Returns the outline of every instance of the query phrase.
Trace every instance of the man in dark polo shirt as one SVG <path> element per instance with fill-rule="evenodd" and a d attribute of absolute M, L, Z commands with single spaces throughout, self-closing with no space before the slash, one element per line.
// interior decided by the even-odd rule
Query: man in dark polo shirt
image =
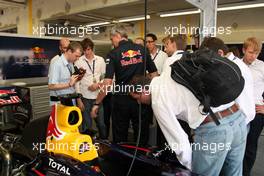
<path fill-rule="evenodd" d="M 92 117 L 96 117 L 99 105 L 102 101 L 106 95 L 109 88 L 113 82 L 113 78 L 115 75 L 115 83 L 113 87 L 113 99 L 112 101 L 113 105 L 112 120 L 113 138 L 113 142 L 118 143 L 127 141 L 129 124 L 131 119 L 134 133 L 134 140 L 136 140 L 138 135 L 139 115 L 139 106 L 136 100 L 129 96 L 129 83 L 134 75 L 145 75 L 144 63 L 146 60 L 146 71 L 148 71 L 150 78 L 158 75 L 156 67 L 148 52 L 145 57 L 145 49 L 140 45 L 135 44 L 127 39 L 128 37 L 125 28 L 122 26 L 114 26 L 111 31 L 111 41 L 115 48 L 111 50 L 107 57 L 106 62 L 106 73 L 105 78 L 102 85 L 103 88 L 98 95 L 94 105 L 91 112 Z M 150 120 L 146 114 L 147 111 L 144 106 L 142 106 L 141 123 L 141 136 L 140 145 L 142 146 L 147 145 L 148 139 L 149 133 L 148 135 Z"/>

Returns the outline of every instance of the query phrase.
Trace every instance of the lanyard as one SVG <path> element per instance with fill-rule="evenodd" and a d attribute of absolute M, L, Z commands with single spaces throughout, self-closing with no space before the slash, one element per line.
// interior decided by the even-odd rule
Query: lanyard
<path fill-rule="evenodd" d="M 152 60 L 154 61 L 156 58 L 160 51 L 160 49 L 156 54 Z"/>
<path fill-rule="evenodd" d="M 85 60 L 89 68 L 91 70 L 92 73 L 94 78 L 94 72 L 95 72 L 95 60 L 93 60 L 93 66 L 91 67 L 89 63 L 87 60 Z M 94 67 L 92 68 L 92 67 Z"/>
<path fill-rule="evenodd" d="M 72 69 L 70 65 L 71 64 L 67 64 L 67 67 L 69 71 L 71 76 L 72 76 Z"/>

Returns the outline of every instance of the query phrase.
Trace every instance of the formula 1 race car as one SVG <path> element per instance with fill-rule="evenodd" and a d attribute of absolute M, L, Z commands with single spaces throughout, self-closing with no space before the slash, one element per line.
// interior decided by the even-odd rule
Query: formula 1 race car
<path fill-rule="evenodd" d="M 32 176 L 85 176 L 126 176 L 134 157 L 134 162 L 130 175 L 139 176 L 161 176 L 173 176 L 177 175 L 188 176 L 197 175 L 192 173 L 178 162 L 174 154 L 170 151 L 165 151 L 161 154 L 158 149 L 137 147 L 136 145 L 127 143 L 113 144 L 108 141 L 96 139 L 91 133 L 87 134 L 80 134 L 78 128 L 82 121 L 82 116 L 80 110 L 76 105 L 76 99 L 81 95 L 75 94 L 59 96 L 61 104 L 57 104 L 52 107 L 51 117 L 42 118 L 36 119 L 30 122 L 24 129 L 21 135 L 6 133 L 1 133 L 0 154 L 0 162 L 1 160 L 0 170 L 1 176 L 17 176 L 21 175 Z M 138 153 L 134 156 L 135 151 L 136 149 Z"/>

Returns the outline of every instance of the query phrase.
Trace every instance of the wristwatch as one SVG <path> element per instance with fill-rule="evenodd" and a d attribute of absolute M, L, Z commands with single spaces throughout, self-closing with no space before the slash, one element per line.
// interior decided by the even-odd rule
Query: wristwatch
<path fill-rule="evenodd" d="M 93 106 L 100 106 L 100 104 L 99 104 L 95 102 L 94 102 Z"/>

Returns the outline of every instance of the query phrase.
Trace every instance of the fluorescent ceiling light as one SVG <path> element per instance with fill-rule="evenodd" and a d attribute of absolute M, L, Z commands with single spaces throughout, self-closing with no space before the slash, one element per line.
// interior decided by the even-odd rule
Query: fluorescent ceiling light
<path fill-rule="evenodd" d="M 25 0 L 10 0 L 12 1 L 20 3 L 25 3 Z"/>
<path fill-rule="evenodd" d="M 160 14 L 160 17 L 166 17 L 175 16 L 179 16 L 193 14 L 197 14 L 201 12 L 199 8 L 198 10 L 185 11 L 177 12 L 168 13 Z"/>
<path fill-rule="evenodd" d="M 135 21 L 144 20 L 145 18 L 145 16 L 136 16 L 134 17 L 122 18 L 116 21 L 121 22 L 128 22 Z M 147 19 L 150 19 L 150 15 L 147 15 Z"/>
<path fill-rule="evenodd" d="M 110 20 L 100 17 L 93 16 L 84 14 L 77 14 L 78 17 L 80 17 L 92 19 L 98 21 L 108 21 Z"/>
<path fill-rule="evenodd" d="M 90 16 L 83 14 L 77 14 L 77 16 L 86 18 L 90 18 Z"/>
<path fill-rule="evenodd" d="M 255 8 L 260 7 L 264 7 L 264 3 L 257 3 L 255 4 L 240 5 L 235 6 L 223 7 L 221 7 L 217 8 L 217 11 L 224 11 L 233 10 L 242 9 Z"/>
<path fill-rule="evenodd" d="M 246 4 L 242 5 L 244 4 L 233 6 L 223 7 L 219 7 L 218 6 L 217 11 L 227 11 L 231 10 L 246 9 L 251 8 L 264 7 L 264 3 L 256 3 L 254 4 Z M 200 9 L 196 10 L 182 11 L 177 12 L 165 13 L 161 13 L 160 16 L 161 17 L 179 16 L 186 15 L 195 14 L 199 14 L 201 12 Z"/>
<path fill-rule="evenodd" d="M 98 26 L 110 24 L 110 22 L 99 22 L 97 23 L 91 23 L 86 25 L 87 27 Z"/>

